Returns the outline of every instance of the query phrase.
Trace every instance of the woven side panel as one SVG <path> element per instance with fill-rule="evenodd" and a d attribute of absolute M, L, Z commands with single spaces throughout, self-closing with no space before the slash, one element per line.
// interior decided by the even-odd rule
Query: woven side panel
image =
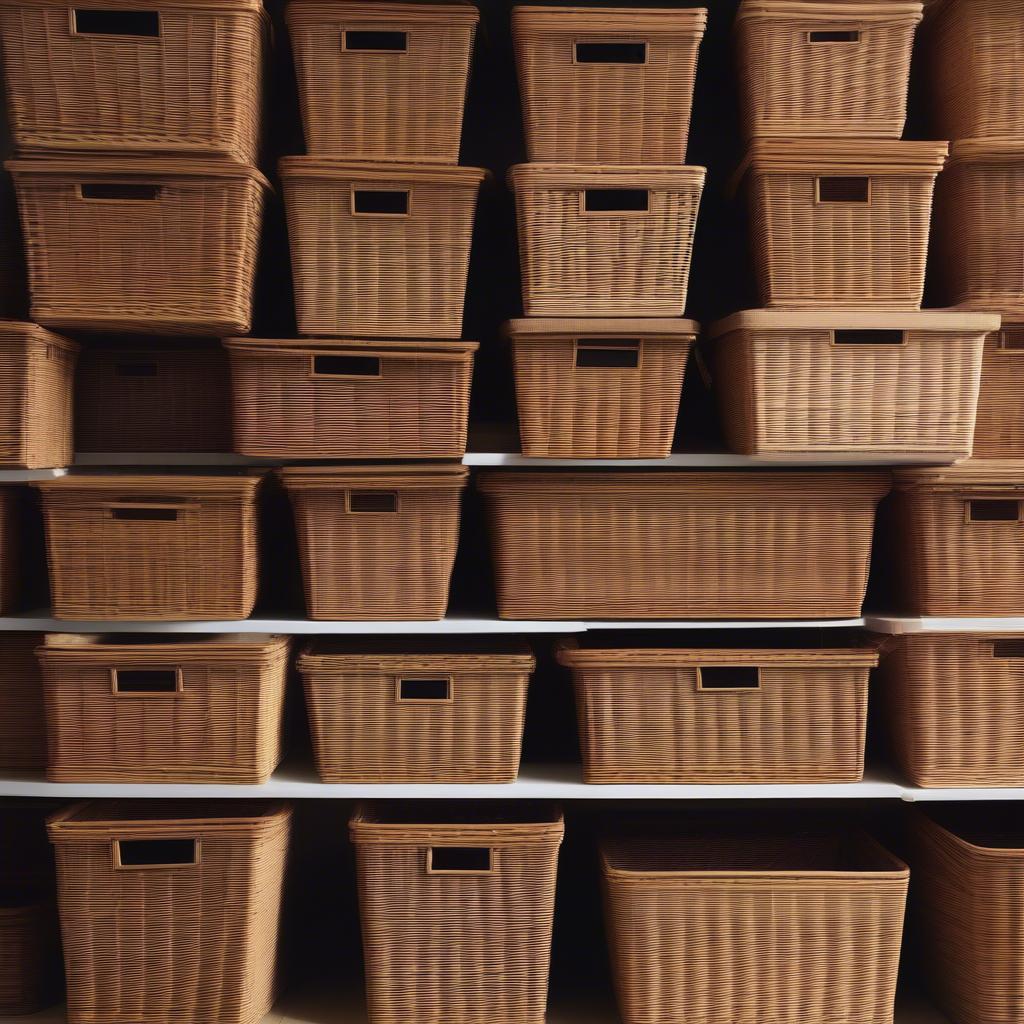
<path fill-rule="evenodd" d="M 22 551 L 21 525 L 23 513 L 20 493 L 17 489 L 9 487 L 0 487 L 0 612 L 15 611 L 22 597 L 21 589 Z"/>
<path fill-rule="evenodd" d="M 44 767 L 47 759 L 47 739 L 41 677 L 34 653 L 40 639 L 39 634 L 25 633 L 6 633 L 0 641 L 0 767 L 20 769 Z"/>
<path fill-rule="evenodd" d="M 989 336 L 985 346 L 973 453 L 975 457 L 997 457 L 1024 458 L 1024 403 L 1020 400 L 1024 391 L 1024 331 L 1018 326 L 1009 326 L 1001 332 Z"/>
<path fill-rule="evenodd" d="M 52 907 L 41 904 L 29 903 L 22 906 L 6 907 L 0 905 L 0 948 L 4 951 L 0 961 L 0 1015 L 15 1016 L 34 1013 L 49 1003 L 49 977 L 53 961 L 56 957 L 51 923 Z"/>

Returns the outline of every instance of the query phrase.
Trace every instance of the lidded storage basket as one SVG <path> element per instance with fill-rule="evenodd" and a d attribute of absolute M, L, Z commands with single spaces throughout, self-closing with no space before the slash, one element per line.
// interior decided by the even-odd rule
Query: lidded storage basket
<path fill-rule="evenodd" d="M 6 632 L 0 638 L 0 768 L 21 770 L 43 768 L 47 762 L 47 739 L 42 681 L 34 653 L 40 638 L 38 634 Z"/>
<path fill-rule="evenodd" d="M 1024 459 L 1024 403 L 1020 400 L 1024 391 L 1024 323 L 1004 323 L 1001 330 L 989 335 L 985 345 L 975 432 L 974 455 L 980 458 L 1005 458 Z"/>

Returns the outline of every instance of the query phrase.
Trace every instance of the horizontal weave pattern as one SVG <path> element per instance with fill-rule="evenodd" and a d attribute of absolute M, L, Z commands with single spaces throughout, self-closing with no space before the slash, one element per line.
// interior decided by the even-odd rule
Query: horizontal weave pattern
<path fill-rule="evenodd" d="M 0 640 L 0 767 L 19 769 L 43 767 L 47 760 L 47 741 L 42 683 L 34 653 L 40 635 L 32 633 L 6 633 Z"/>
<path fill-rule="evenodd" d="M 0 950 L 4 950 L 0 962 L 0 1014 L 5 1017 L 31 1014 L 47 1005 L 51 1000 L 50 984 L 53 962 L 58 958 L 52 921 L 52 905 L 36 902 L 17 903 L 8 907 L 0 899 Z"/>
<path fill-rule="evenodd" d="M 985 344 L 977 415 L 973 456 L 981 458 L 999 457 L 1024 459 L 1024 403 L 1019 399 L 1024 392 L 1024 327 L 1020 325 L 1005 325 L 1002 331 L 990 334 Z"/>
<path fill-rule="evenodd" d="M 23 506 L 19 489 L 12 487 L 0 487 L 0 612 L 8 612 L 16 610 L 22 595 L 21 589 L 22 577 L 22 532 Z"/>

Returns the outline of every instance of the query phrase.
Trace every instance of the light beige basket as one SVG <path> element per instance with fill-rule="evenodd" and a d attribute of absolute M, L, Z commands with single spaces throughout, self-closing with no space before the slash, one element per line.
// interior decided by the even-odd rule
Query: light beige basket
<path fill-rule="evenodd" d="M 0 637 L 0 768 L 18 770 L 43 768 L 47 760 L 47 740 L 42 681 L 34 653 L 40 639 L 39 634 L 5 632 Z M 5 882 L 0 877 L 0 887 Z"/>
<path fill-rule="evenodd" d="M 0 613 L 8 613 L 15 610 L 23 597 L 22 586 L 22 530 L 25 511 L 21 498 L 22 490 L 14 487 L 0 487 Z"/>
<path fill-rule="evenodd" d="M 1004 323 L 1001 330 L 990 334 L 985 345 L 978 407 L 975 430 L 974 455 L 979 458 L 1001 458 L 1024 459 L 1024 403 L 1020 400 L 1024 391 L 1024 323 Z"/>

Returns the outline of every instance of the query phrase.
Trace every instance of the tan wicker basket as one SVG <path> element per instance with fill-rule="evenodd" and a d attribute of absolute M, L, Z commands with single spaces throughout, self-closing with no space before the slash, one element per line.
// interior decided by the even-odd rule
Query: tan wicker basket
<path fill-rule="evenodd" d="M 0 613 L 6 614 L 17 609 L 24 595 L 22 591 L 22 527 L 24 512 L 20 489 L 12 487 L 0 487 Z"/>
<path fill-rule="evenodd" d="M 932 201 L 936 177 L 945 162 L 947 143 L 867 140 L 771 140 L 752 141 L 744 168 L 750 207 L 753 252 L 763 306 L 775 308 L 827 308 L 918 309 L 922 300 Z"/>
<path fill-rule="evenodd" d="M 246 619 L 252 612 L 258 585 L 257 494 L 260 478 L 257 472 L 225 473 L 217 475 L 144 475 L 122 474 L 73 475 L 35 483 L 41 489 L 54 615 L 58 618 L 103 620 Z"/>
<path fill-rule="evenodd" d="M 525 806 L 439 808 L 422 803 L 406 811 L 392 804 L 358 808 L 349 825 L 356 851 L 369 1024 L 407 1024 L 411 1021 L 491 1021 L 503 1024 L 544 1024 L 558 852 L 564 832 L 561 812 Z"/>
<path fill-rule="evenodd" d="M 281 806 L 234 801 L 155 801 L 98 801 L 75 805 L 51 816 L 48 826 L 56 857 L 58 893 L 67 980 L 68 1020 L 79 1024 L 101 1021 L 122 1024 L 165 1024 L 206 1021 L 221 1024 L 258 1024 L 273 1005 L 280 910 L 291 813 Z"/>
<path fill-rule="evenodd" d="M 0 637 L 0 768 L 21 770 L 43 768 L 47 761 L 47 740 L 42 682 L 34 652 L 40 640 L 39 634 L 4 632 Z"/>
<path fill-rule="evenodd" d="M 406 637 L 396 641 L 313 641 L 300 655 L 297 666 L 303 677 L 314 750 L 320 779 L 329 783 L 513 783 L 518 775 L 528 683 L 536 662 L 527 647 L 480 639 Z"/>
<path fill-rule="evenodd" d="M 712 326 L 715 391 L 729 444 L 733 450 L 748 455 L 788 457 L 804 453 L 881 454 L 915 457 L 925 462 L 950 462 L 971 456 L 985 336 L 999 327 L 999 316 L 948 311 L 873 312 L 868 310 L 841 312 L 755 310 L 739 313 Z"/>
<path fill-rule="evenodd" d="M 677 1021 L 693 1024 L 735 1024 L 750 1021 L 819 1024 L 826 1021 L 891 1024 L 909 873 L 905 865 L 866 837 L 760 835 L 619 836 L 602 844 L 606 920 L 619 1008 L 624 1024 Z"/>
<path fill-rule="evenodd" d="M 453 164 L 458 163 L 465 95 L 474 35 L 480 12 L 468 2 L 447 4 L 339 2 L 327 0 L 291 0 L 285 11 L 292 40 L 307 149 L 314 156 L 342 156 L 353 161 L 402 161 Z"/>
<path fill-rule="evenodd" d="M 429 342 L 346 340 L 271 340 L 239 338 L 223 341 L 230 355 L 233 384 L 235 446 L 239 453 L 252 456 L 329 459 L 406 458 L 463 458 L 466 446 L 468 414 L 475 342 Z"/>
<path fill-rule="evenodd" d="M 265 191 L 269 183 L 256 169 L 226 160 L 195 160 L 149 157 L 77 157 L 14 160 L 5 164 L 14 177 L 26 249 L 32 299 L 32 319 L 47 326 L 93 331 L 216 336 L 249 332 L 253 289 Z"/>
<path fill-rule="evenodd" d="M 57 946 L 52 902 L 42 901 L 39 893 L 19 887 L 5 888 L 0 879 L 0 948 L 3 952 L 0 962 L 0 1018 L 33 1014 L 54 1001 L 53 968 L 59 956 Z"/>
<path fill-rule="evenodd" d="M 859 616 L 865 592 L 876 506 L 889 489 L 889 475 L 882 472 L 575 472 L 510 472 L 481 474 L 477 484 L 487 497 L 500 617 L 514 619 L 727 618 L 748 619 L 838 618 Z"/>
<path fill-rule="evenodd" d="M 478 193 L 486 172 L 477 168 L 375 163 L 357 164 L 311 157 L 287 157 L 279 165 L 287 214 L 299 334 L 310 336 L 441 338 L 461 337 L 467 274 Z"/>
<path fill-rule="evenodd" d="M 47 777 L 54 782 L 157 782 L 265 784 L 280 761 L 282 718 L 289 659 L 289 638 L 254 634 L 115 638 L 53 633 L 37 651 L 46 706 L 49 755 Z"/>
<path fill-rule="evenodd" d="M 529 160 L 533 162 L 591 165 L 664 165 L 685 163 L 699 45 L 707 23 L 706 9 L 651 9 L 523 6 L 512 8 L 512 25 Z"/>
<path fill-rule="evenodd" d="M 309 618 L 325 620 L 435 620 L 445 617 L 450 580 L 458 543 L 461 496 L 469 472 L 461 465 L 440 464 L 424 466 L 289 467 L 278 471 L 293 503 Z"/>
<path fill-rule="evenodd" d="M 706 169 L 697 167 L 590 167 L 548 164 L 519 164 L 510 169 L 508 180 L 516 201 L 524 312 L 526 316 L 643 317 L 671 317 L 684 315 L 694 234 Z"/>
<path fill-rule="evenodd" d="M 565 640 L 557 651 L 558 662 L 573 670 L 585 782 L 601 784 L 649 783 L 670 784 L 793 783 L 857 782 L 863 777 L 869 670 L 879 662 L 876 651 L 864 649 L 684 649 L 580 647 L 575 640 Z"/>
<path fill-rule="evenodd" d="M 522 450 L 525 456 L 575 458 L 663 458 L 670 455 L 688 354 L 700 327 L 693 321 L 678 319 L 561 319 L 534 318 L 510 321 L 505 329 L 511 340 Z"/>
<path fill-rule="evenodd" d="M 1024 323 L 1004 323 L 1000 331 L 989 335 L 985 345 L 975 430 L 974 457 L 1024 459 L 1024 403 L 1020 400 L 1024 391 Z"/>

